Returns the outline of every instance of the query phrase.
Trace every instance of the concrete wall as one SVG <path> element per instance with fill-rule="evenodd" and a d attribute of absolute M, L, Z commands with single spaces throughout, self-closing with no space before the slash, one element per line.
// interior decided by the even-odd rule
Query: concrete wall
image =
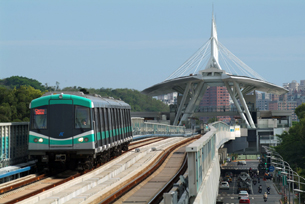
<path fill-rule="evenodd" d="M 231 140 L 225 143 L 224 147 L 227 148 L 227 152 L 229 153 L 233 153 L 239 151 L 240 151 L 248 147 L 249 145 L 247 139 L 247 137 L 238 137 L 240 138 L 235 138 L 235 140 Z"/>
<path fill-rule="evenodd" d="M 277 119 L 258 119 L 257 128 L 276 128 L 277 126 Z"/>
<path fill-rule="evenodd" d="M 216 203 L 216 199 L 218 194 L 219 181 L 220 175 L 220 169 L 218 157 L 216 156 L 213 160 L 211 166 L 206 175 L 204 178 L 203 182 L 198 192 L 198 194 L 194 201 L 194 204 L 212 204 Z M 217 155 L 218 154 L 218 150 L 216 154 Z"/>
<path fill-rule="evenodd" d="M 225 152 L 217 150 L 227 141 L 233 139 L 241 139 L 238 137 L 232 138 L 232 134 L 230 130 L 230 126 L 222 122 L 219 121 L 209 125 L 210 131 L 208 132 L 198 140 L 187 146 L 186 150 L 188 158 L 188 175 L 189 195 L 191 199 L 195 203 L 209 204 L 216 203 L 216 199 L 218 194 L 218 190 L 220 174 L 219 158 L 219 154 L 223 154 Z"/>

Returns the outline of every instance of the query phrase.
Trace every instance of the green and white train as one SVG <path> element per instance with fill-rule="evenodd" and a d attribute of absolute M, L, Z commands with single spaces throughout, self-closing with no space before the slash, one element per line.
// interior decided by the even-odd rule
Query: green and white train
<path fill-rule="evenodd" d="M 30 105 L 31 112 L 29 130 L 29 153 L 30 157 L 37 159 L 39 163 L 51 168 L 60 164 L 71 169 L 77 169 L 82 170 L 89 169 L 98 164 L 108 161 L 111 157 L 119 155 L 124 151 L 128 150 L 128 145 L 132 139 L 132 130 L 130 112 L 130 106 L 126 103 L 120 100 L 115 100 L 112 98 L 103 98 L 97 95 L 93 96 L 85 95 L 81 92 L 64 93 L 58 94 L 51 92 L 33 100 Z"/>

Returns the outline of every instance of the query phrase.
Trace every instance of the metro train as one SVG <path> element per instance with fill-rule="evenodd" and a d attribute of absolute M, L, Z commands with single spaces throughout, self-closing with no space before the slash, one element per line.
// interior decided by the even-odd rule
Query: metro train
<path fill-rule="evenodd" d="M 46 168 L 57 168 L 61 166 L 65 168 L 83 170 L 90 169 L 100 163 L 104 163 L 114 156 L 120 155 L 124 149 L 124 151 L 128 150 L 128 145 L 132 139 L 132 131 L 130 111 L 130 106 L 125 102 L 111 98 L 104 98 L 98 95 L 86 95 L 81 92 L 60 93 L 48 92 L 41 97 L 31 101 L 30 106 L 31 112 L 29 130 L 29 156 L 33 159 L 37 159 L 40 165 Z"/>

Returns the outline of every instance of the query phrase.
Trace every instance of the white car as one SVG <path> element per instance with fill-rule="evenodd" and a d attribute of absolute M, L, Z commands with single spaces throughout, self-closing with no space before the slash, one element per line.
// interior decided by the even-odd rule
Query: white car
<path fill-rule="evenodd" d="M 226 181 L 222 181 L 220 184 L 220 189 L 229 189 L 229 183 Z"/>
<path fill-rule="evenodd" d="M 242 160 L 243 161 L 238 161 L 237 165 L 246 165 L 246 161 Z"/>
<path fill-rule="evenodd" d="M 238 197 L 239 200 L 241 197 L 249 197 L 249 195 L 247 191 L 240 191 Z"/>

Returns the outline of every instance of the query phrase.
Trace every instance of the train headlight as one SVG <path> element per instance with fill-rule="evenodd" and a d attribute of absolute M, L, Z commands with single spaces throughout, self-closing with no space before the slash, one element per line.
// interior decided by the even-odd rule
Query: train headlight
<path fill-rule="evenodd" d="M 43 141 L 43 139 L 41 138 L 38 140 L 41 144 Z"/>
<path fill-rule="evenodd" d="M 89 140 L 86 136 L 85 141 L 86 142 L 90 141 Z"/>
<path fill-rule="evenodd" d="M 36 139 L 35 137 L 34 142 L 37 143 L 38 141 L 37 137 Z"/>
<path fill-rule="evenodd" d="M 78 139 L 79 142 L 83 142 L 84 138 L 83 140 L 83 137 L 82 137 Z"/>

